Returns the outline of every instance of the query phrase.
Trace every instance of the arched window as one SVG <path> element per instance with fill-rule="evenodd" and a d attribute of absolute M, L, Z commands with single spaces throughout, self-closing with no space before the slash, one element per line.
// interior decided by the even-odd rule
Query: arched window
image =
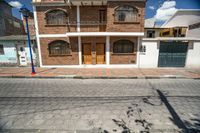
<path fill-rule="evenodd" d="M 133 53 L 134 51 L 134 43 L 128 40 L 121 40 L 114 42 L 113 47 L 113 53 Z"/>
<path fill-rule="evenodd" d="M 59 40 L 51 42 L 48 46 L 49 50 L 49 55 L 66 55 L 71 53 L 71 51 L 70 44 L 66 42 L 61 40 Z"/>
<path fill-rule="evenodd" d="M 46 13 L 46 23 L 49 25 L 63 25 L 67 23 L 67 13 L 65 11 L 58 9 L 54 10 L 52 10 Z"/>
<path fill-rule="evenodd" d="M 123 6 L 119 6 L 119 7 L 115 9 L 115 21 L 120 22 L 133 22 L 137 20 L 137 12 L 138 12 L 136 8 L 131 6 L 125 5 Z"/>

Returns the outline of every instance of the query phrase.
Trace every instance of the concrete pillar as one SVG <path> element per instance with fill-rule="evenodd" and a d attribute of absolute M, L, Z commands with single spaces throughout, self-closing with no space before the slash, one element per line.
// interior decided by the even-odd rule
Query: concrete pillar
<path fill-rule="evenodd" d="M 106 65 L 110 65 L 110 36 L 106 36 Z"/>

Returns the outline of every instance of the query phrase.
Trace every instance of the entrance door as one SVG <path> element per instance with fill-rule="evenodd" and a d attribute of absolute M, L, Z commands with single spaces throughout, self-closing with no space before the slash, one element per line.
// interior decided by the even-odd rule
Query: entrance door
<path fill-rule="evenodd" d="M 103 43 L 97 43 L 96 46 L 96 64 L 105 64 L 105 44 Z"/>
<path fill-rule="evenodd" d="M 186 56 L 188 47 L 188 43 L 186 42 L 161 42 L 160 44 L 159 61 L 158 66 L 161 67 L 184 67 L 185 65 Z"/>
<path fill-rule="evenodd" d="M 83 52 L 83 64 L 92 64 L 92 52 L 91 43 L 84 43 L 86 44 L 82 44 Z"/>

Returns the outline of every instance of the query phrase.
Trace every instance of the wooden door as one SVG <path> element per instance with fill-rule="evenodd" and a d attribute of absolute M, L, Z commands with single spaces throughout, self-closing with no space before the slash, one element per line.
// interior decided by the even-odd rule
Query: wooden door
<path fill-rule="evenodd" d="M 91 43 L 86 43 L 82 45 L 83 51 L 83 64 L 92 64 L 92 52 Z"/>
<path fill-rule="evenodd" d="M 99 44 L 96 44 L 96 64 L 105 64 L 105 44 L 101 43 L 97 43 Z"/>

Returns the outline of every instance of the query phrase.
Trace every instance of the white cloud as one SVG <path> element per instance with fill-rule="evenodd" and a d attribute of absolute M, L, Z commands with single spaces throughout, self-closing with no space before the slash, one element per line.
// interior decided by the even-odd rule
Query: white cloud
<path fill-rule="evenodd" d="M 149 9 L 154 10 L 155 10 L 155 7 L 153 6 L 149 6 Z"/>
<path fill-rule="evenodd" d="M 168 9 L 176 6 L 176 2 L 174 1 L 166 1 L 166 3 L 165 1 L 161 7 L 161 9 Z"/>
<path fill-rule="evenodd" d="M 156 13 L 155 17 L 157 21 L 165 21 L 169 19 L 177 10 L 175 6 L 176 6 L 176 2 L 174 1 L 167 1 L 165 2 L 164 2 L 162 6 L 159 8 L 158 9 Z"/>
<path fill-rule="evenodd" d="M 9 4 L 14 7 L 19 9 L 20 7 L 21 9 L 22 5 L 19 1 L 10 1 Z"/>

